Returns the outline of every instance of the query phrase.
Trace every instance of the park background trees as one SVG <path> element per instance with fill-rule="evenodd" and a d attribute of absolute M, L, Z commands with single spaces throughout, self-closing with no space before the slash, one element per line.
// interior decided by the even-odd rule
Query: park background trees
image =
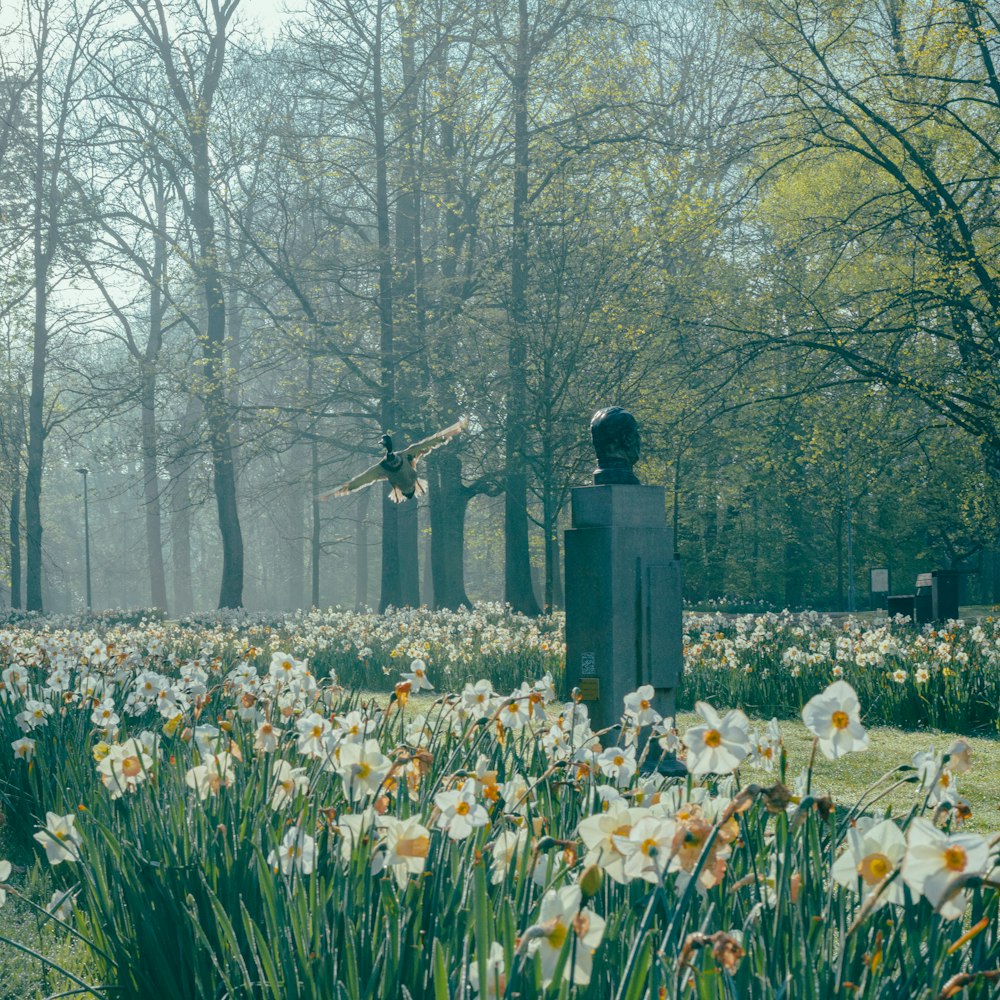
<path fill-rule="evenodd" d="M 690 599 L 840 607 L 867 598 L 867 567 L 889 565 L 900 588 L 920 569 L 965 568 L 968 598 L 999 598 L 997 224 L 999 6 L 987 0 L 827 2 L 823 0 L 558 0 L 315 0 L 260 27 L 252 0 L 23 0 L 0 26 L 0 336 L 0 484 L 3 596 L 11 606 L 71 608 L 83 602 L 81 475 L 88 468 L 95 603 L 165 607 L 435 604 L 452 608 L 476 599 L 506 600 L 527 613 L 561 603 L 561 538 L 571 486 L 589 481 L 588 416 L 610 402 L 632 407 L 644 429 L 643 479 L 665 485 Z M 427 501 L 396 506 L 381 492 L 319 504 L 314 497 L 375 459 L 382 429 L 403 442 L 468 414 L 470 431 L 426 460 Z"/>

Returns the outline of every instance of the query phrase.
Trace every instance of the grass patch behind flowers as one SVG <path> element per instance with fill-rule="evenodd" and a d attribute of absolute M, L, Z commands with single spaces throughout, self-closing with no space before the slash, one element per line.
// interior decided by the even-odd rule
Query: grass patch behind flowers
<path fill-rule="evenodd" d="M 652 997 L 895 997 L 994 996 L 1000 971 L 995 823 L 988 812 L 973 830 L 957 786 L 972 788 L 983 740 L 966 745 L 938 737 L 922 757 L 863 727 L 864 701 L 843 681 L 811 690 L 802 725 L 754 725 L 738 710 L 682 718 L 683 743 L 669 722 L 627 711 L 620 736 L 592 734 L 584 706 L 559 701 L 554 677 L 529 679 L 503 690 L 484 678 L 443 688 L 432 653 L 417 662 L 409 645 L 395 657 L 390 696 L 352 693 L 330 672 L 320 678 L 300 648 L 281 650 L 264 634 L 199 637 L 187 630 L 181 648 L 121 633 L 111 650 L 65 634 L 7 643 L 0 725 L 11 756 L 6 796 L 19 851 L 33 850 L 55 887 L 74 893 L 74 908 L 53 924 L 50 962 L 71 939 L 88 962 L 65 970 L 92 985 L 94 996 L 134 998 L 525 997 L 629 998 Z M 684 782 L 643 773 L 642 764 L 665 748 L 679 748 L 692 773 Z M 13 874 L 2 884 L 18 906 L 25 886 Z M 853 788 L 844 802 L 826 795 L 832 782 Z"/>

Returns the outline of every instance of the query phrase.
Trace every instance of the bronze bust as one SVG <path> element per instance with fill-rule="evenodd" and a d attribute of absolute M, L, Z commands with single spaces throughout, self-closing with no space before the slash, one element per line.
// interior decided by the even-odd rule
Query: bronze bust
<path fill-rule="evenodd" d="M 640 485 L 640 481 L 631 469 L 640 455 L 640 438 L 637 422 L 631 413 L 619 406 L 613 406 L 597 411 L 593 416 L 590 425 L 593 443 L 597 455 L 598 465 L 594 472 L 594 485 L 622 484 Z"/>

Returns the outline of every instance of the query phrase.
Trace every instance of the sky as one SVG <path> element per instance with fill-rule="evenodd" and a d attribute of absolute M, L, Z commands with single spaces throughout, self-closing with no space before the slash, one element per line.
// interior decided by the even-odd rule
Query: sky
<path fill-rule="evenodd" d="M 266 36 L 272 37 L 278 33 L 287 15 L 283 12 L 286 6 L 295 6 L 295 4 L 288 4 L 286 0 L 242 0 L 240 7 L 244 17 L 254 20 L 259 25 Z"/>

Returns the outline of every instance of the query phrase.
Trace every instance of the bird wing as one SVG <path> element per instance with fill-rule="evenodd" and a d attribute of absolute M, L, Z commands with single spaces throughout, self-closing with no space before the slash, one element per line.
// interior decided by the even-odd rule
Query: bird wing
<path fill-rule="evenodd" d="M 457 422 L 441 431 L 409 446 L 399 454 L 408 457 L 415 466 L 420 458 L 434 449 L 446 444 L 470 425 L 467 417 L 462 417 Z"/>
<path fill-rule="evenodd" d="M 317 500 L 323 501 L 333 496 L 345 496 L 387 478 L 386 472 L 381 463 L 377 463 L 365 471 L 344 484 L 326 493 L 317 496 Z"/>

